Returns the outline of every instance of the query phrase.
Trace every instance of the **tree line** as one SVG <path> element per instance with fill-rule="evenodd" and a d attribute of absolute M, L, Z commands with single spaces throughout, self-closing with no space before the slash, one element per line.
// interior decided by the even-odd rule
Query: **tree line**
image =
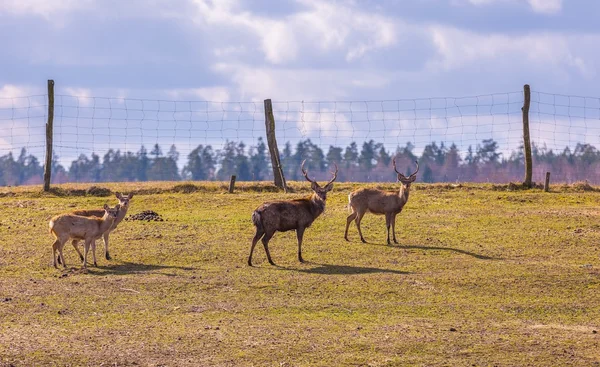
<path fill-rule="evenodd" d="M 414 171 L 414 160 L 420 163 L 419 182 L 517 182 L 523 179 L 524 165 L 523 146 L 506 156 L 499 151 L 498 143 L 490 138 L 473 147 L 469 146 L 465 152 L 460 152 L 456 145 L 432 142 L 426 146 L 420 155 L 414 154 L 414 145 L 409 142 L 393 151 L 387 151 L 383 144 L 371 140 L 359 145 L 352 141 L 346 148 L 331 146 L 326 152 L 309 139 L 298 142 L 294 147 L 290 142 L 286 143 L 280 157 L 286 180 L 303 180 L 299 169 L 301 161 L 306 159 L 306 167 L 316 180 L 327 180 L 334 163 L 339 166 L 338 181 L 374 182 L 379 181 L 389 182 L 395 178 L 391 161 L 395 156 L 398 170 L 408 174 Z M 180 155 L 173 144 L 165 154 L 159 145 L 155 144 L 150 152 L 143 146 L 136 153 L 110 149 L 101 157 L 93 152 L 89 157 L 83 153 L 66 168 L 60 164 L 57 155 L 52 158 L 52 179 L 54 183 L 73 182 L 115 182 L 201 180 L 228 180 L 231 175 L 236 175 L 239 181 L 260 181 L 273 179 L 268 149 L 261 137 L 254 145 L 249 147 L 242 142 L 227 141 L 221 149 L 215 150 L 209 145 L 199 145 L 187 155 L 187 159 L 181 170 L 178 165 Z M 565 182 L 588 180 L 592 183 L 600 183 L 600 151 L 590 144 L 577 144 L 573 151 L 567 147 L 559 153 L 533 143 L 534 179 L 540 181 L 547 170 L 553 173 L 554 181 Z M 0 186 L 11 186 L 43 183 L 43 168 L 38 158 L 30 154 L 23 148 L 17 158 L 11 152 L 0 157 Z"/>

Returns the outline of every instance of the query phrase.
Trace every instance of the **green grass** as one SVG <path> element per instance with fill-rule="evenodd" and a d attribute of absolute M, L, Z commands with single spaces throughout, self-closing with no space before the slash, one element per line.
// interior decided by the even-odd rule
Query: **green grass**
<path fill-rule="evenodd" d="M 507 186 L 469 184 L 460 186 L 415 184 L 409 202 L 397 220 L 398 245 L 386 246 L 384 217 L 366 214 L 362 228 L 368 244 L 360 243 L 354 223 L 350 229 L 350 243 L 343 240 L 348 192 L 362 184 L 336 184 L 327 204 L 326 212 L 306 231 L 303 247 L 304 264 L 297 262 L 295 233 L 277 233 L 269 246 L 277 267 L 268 264 L 262 245 L 256 246 L 252 268 L 246 265 L 253 229 L 249 214 L 263 201 L 307 195 L 307 182 L 292 183 L 295 194 L 276 193 L 267 184 L 239 183 L 234 194 L 226 194 L 226 183 L 188 183 L 100 184 L 114 191 L 136 191 L 128 215 L 151 209 L 161 214 L 165 222 L 124 221 L 111 237 L 112 262 L 104 260 L 101 240 L 97 247 L 98 265 L 84 272 L 71 245 L 64 247 L 68 270 L 55 270 L 51 265 L 51 236 L 48 232 L 49 217 L 76 208 L 92 208 L 118 202 L 114 197 L 86 196 L 87 185 L 61 185 L 50 194 L 41 194 L 38 187 L 0 188 L 0 366 L 66 365 L 145 366 L 331 366 L 336 365 L 369 366 L 424 365 L 429 366 L 600 365 L 600 193 L 581 185 L 553 187 L 554 191 L 507 191 Z"/>

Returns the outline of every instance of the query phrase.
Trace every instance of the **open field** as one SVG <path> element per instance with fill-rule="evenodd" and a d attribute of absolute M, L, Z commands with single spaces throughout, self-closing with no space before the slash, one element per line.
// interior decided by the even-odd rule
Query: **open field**
<path fill-rule="evenodd" d="M 239 183 L 235 194 L 225 194 L 224 184 L 198 183 L 173 189 L 176 183 L 100 184 L 114 191 L 135 192 L 128 215 L 153 209 L 166 220 L 162 222 L 124 221 L 111 237 L 111 261 L 104 260 L 102 242 L 97 243 L 98 265 L 83 272 L 73 247 L 64 246 L 68 270 L 55 270 L 51 265 L 51 236 L 48 232 L 48 220 L 53 215 L 76 208 L 91 208 L 117 204 L 114 195 L 103 197 L 82 194 L 91 185 L 62 185 L 52 194 L 40 194 L 37 188 L 0 188 L 0 366 L 68 365 L 77 366 L 316 366 L 354 365 L 359 366 L 434 365 L 457 366 L 573 365 L 600 366 L 600 192 L 555 186 L 550 194 L 540 190 L 512 191 L 493 185 L 470 184 L 459 186 L 414 184 L 409 201 L 397 222 L 399 245 L 385 246 L 385 217 L 366 214 L 362 225 L 367 244 L 360 243 L 355 225 L 350 228 L 351 243 L 343 239 L 348 191 L 362 184 L 336 184 L 328 199 L 326 212 L 305 232 L 303 250 L 305 265 L 297 262 L 295 233 L 277 233 L 269 245 L 276 267 L 268 264 L 261 244 L 255 248 L 254 268 L 246 265 L 252 235 L 251 213 L 262 201 L 307 195 L 308 182 L 292 183 L 297 192 L 289 194 L 270 192 L 268 185 Z"/>

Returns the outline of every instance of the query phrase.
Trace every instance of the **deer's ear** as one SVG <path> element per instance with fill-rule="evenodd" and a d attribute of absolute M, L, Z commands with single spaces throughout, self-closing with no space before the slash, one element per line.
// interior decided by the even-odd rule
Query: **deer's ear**
<path fill-rule="evenodd" d="M 109 209 L 109 206 L 106 204 L 104 204 L 104 209 L 107 210 Z"/>
<path fill-rule="evenodd" d="M 311 188 L 314 192 L 315 191 L 319 188 L 319 185 L 315 182 L 311 182 Z"/>
<path fill-rule="evenodd" d="M 123 198 L 122 197 L 122 195 L 118 192 L 116 192 L 115 196 L 119 199 Z"/>
<path fill-rule="evenodd" d="M 324 189 L 327 193 L 328 192 L 332 190 L 333 188 L 333 183 L 330 183 L 328 184 L 324 187 Z"/>
<path fill-rule="evenodd" d="M 132 198 L 134 194 L 132 193 L 131 192 L 128 196 L 129 200 L 130 199 Z"/>

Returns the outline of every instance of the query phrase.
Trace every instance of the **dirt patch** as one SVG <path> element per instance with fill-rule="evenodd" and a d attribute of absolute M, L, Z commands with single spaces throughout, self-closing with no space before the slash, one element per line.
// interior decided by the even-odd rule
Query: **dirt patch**
<path fill-rule="evenodd" d="M 191 193 L 199 191 L 199 187 L 193 184 L 187 183 L 185 184 L 180 184 L 173 187 L 173 192 L 178 193 Z"/>
<path fill-rule="evenodd" d="M 586 192 L 591 192 L 600 191 L 592 186 L 586 181 L 580 181 L 574 183 L 570 185 L 563 185 L 562 189 L 565 191 Z"/>
<path fill-rule="evenodd" d="M 157 213 L 151 210 L 148 210 L 132 215 L 124 219 L 127 221 L 164 221 L 164 219 Z"/>
<path fill-rule="evenodd" d="M 111 195 L 112 193 L 110 189 L 102 187 L 96 186 L 92 186 L 86 190 L 86 195 L 100 197 L 106 197 Z"/>

